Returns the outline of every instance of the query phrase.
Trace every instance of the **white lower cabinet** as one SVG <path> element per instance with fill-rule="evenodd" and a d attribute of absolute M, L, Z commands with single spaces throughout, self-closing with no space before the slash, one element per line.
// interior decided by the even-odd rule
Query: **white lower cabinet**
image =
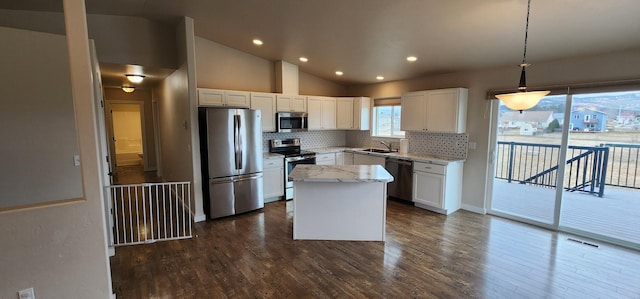
<path fill-rule="evenodd" d="M 447 215 L 456 211 L 461 208 L 462 162 L 454 162 L 447 165 L 419 162 L 414 162 L 413 183 L 413 199 L 415 206 Z"/>
<path fill-rule="evenodd" d="M 335 165 L 336 163 L 336 158 L 335 153 L 318 153 L 320 154 L 316 154 L 316 165 Z"/>
<path fill-rule="evenodd" d="M 284 158 L 264 158 L 263 161 L 263 195 L 265 203 L 276 201 L 280 199 L 284 194 Z"/>
<path fill-rule="evenodd" d="M 373 155 L 367 154 L 353 153 L 353 165 L 380 165 L 384 167 L 385 166 L 386 158 L 382 156 Z"/>
<path fill-rule="evenodd" d="M 336 155 L 336 165 L 353 165 L 354 154 L 350 152 L 337 152 Z"/>

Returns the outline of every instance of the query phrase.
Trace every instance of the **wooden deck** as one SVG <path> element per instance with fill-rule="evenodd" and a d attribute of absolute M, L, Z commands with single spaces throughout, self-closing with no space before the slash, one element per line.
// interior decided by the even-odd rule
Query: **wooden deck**
<path fill-rule="evenodd" d="M 581 192 L 570 192 L 564 191 L 561 211 L 560 226 L 587 232 L 605 237 L 604 239 L 612 238 L 640 245 L 640 191 L 633 191 L 622 189 L 606 188 L 602 198 Z M 527 218 L 549 224 L 553 223 L 553 215 L 555 195 L 556 190 L 507 182 L 500 180 L 494 180 L 492 206 L 494 210 Z"/>

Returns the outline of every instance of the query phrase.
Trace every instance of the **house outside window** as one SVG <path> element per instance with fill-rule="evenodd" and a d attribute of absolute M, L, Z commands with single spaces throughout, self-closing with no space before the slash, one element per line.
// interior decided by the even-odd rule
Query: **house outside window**
<path fill-rule="evenodd" d="M 400 130 L 401 118 L 401 113 L 400 98 L 387 98 L 385 99 L 374 99 L 373 117 L 372 132 L 372 136 L 379 137 L 389 137 L 402 138 L 405 136 L 405 132 Z"/>

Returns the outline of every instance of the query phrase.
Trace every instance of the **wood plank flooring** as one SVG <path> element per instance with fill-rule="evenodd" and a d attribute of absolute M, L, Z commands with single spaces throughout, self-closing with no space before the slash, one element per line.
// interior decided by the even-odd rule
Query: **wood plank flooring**
<path fill-rule="evenodd" d="M 497 217 L 459 211 L 448 216 L 441 215 L 393 201 L 388 202 L 386 242 L 292 241 L 292 201 L 268 203 L 263 210 L 227 218 L 194 224 L 194 239 L 122 247 L 118 247 L 111 261 L 113 286 L 118 299 L 133 298 L 640 298 L 640 252 L 600 243 L 599 248 L 568 241 L 569 235 L 555 232 Z"/>

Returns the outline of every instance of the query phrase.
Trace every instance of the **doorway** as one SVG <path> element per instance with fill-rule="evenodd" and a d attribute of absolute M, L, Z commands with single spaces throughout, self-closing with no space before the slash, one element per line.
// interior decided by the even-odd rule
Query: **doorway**
<path fill-rule="evenodd" d="M 113 131 L 113 140 L 115 148 L 115 157 L 117 166 L 132 166 L 136 165 L 141 166 L 143 165 L 144 150 L 142 128 L 142 109 L 140 104 L 123 104 L 111 104 L 112 121 Z"/>

